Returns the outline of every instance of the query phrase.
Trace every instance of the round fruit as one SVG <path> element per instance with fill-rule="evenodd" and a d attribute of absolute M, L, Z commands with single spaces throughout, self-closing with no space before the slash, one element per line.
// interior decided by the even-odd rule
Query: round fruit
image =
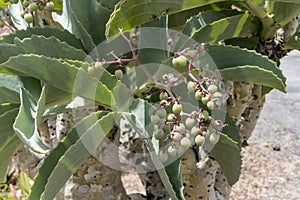
<path fill-rule="evenodd" d="M 209 113 L 205 110 L 203 110 L 203 111 L 199 113 L 199 117 L 200 119 L 209 120 Z"/>
<path fill-rule="evenodd" d="M 175 142 L 181 141 L 179 140 L 183 137 L 182 136 L 179 132 L 175 131 L 173 132 L 172 133 L 172 140 L 177 141 Z"/>
<path fill-rule="evenodd" d="M 54 3 L 50 1 L 51 2 L 48 2 L 46 3 L 46 7 L 45 8 L 50 11 L 54 10 Z"/>
<path fill-rule="evenodd" d="M 161 162 L 163 162 L 167 161 L 168 157 L 168 154 L 166 152 L 162 152 L 162 150 L 159 154 L 159 158 Z"/>
<path fill-rule="evenodd" d="M 219 141 L 220 135 L 221 134 L 214 133 L 210 134 L 210 135 L 209 139 L 212 144 L 215 144 Z"/>
<path fill-rule="evenodd" d="M 167 96 L 166 98 L 167 94 L 163 92 L 161 92 L 159 96 L 160 100 L 167 100 Z"/>
<path fill-rule="evenodd" d="M 88 73 L 90 73 L 90 74 L 94 72 L 95 70 L 96 69 L 92 66 L 89 66 L 87 69 Z M 30 13 L 29 12 L 29 14 L 30 14 Z M 25 19 L 25 16 L 24 17 Z"/>
<path fill-rule="evenodd" d="M 194 127 L 191 129 L 191 133 L 194 137 L 195 136 L 199 135 L 201 130 L 200 129 L 199 127 Z"/>
<path fill-rule="evenodd" d="M 35 3 L 30 3 L 29 6 L 29 12 L 33 12 L 37 10 L 38 8 L 37 4 L 34 2 Z"/>
<path fill-rule="evenodd" d="M 161 100 L 160 103 L 160 105 L 164 106 L 168 105 L 168 101 L 166 100 Z"/>
<path fill-rule="evenodd" d="M 191 146 L 191 142 L 189 138 L 185 137 L 181 139 L 180 144 L 181 146 L 185 148 L 189 148 Z"/>
<path fill-rule="evenodd" d="M 163 108 L 160 109 L 155 112 L 157 113 L 159 117 L 164 118 L 167 116 L 167 113 L 165 109 Z"/>
<path fill-rule="evenodd" d="M 207 131 L 203 131 L 202 134 L 205 138 L 209 136 L 210 135 L 210 131 L 208 129 Z"/>
<path fill-rule="evenodd" d="M 167 120 L 167 121 L 171 122 L 175 120 L 176 118 L 176 117 L 174 113 L 170 113 L 169 115 L 168 113 Z"/>
<path fill-rule="evenodd" d="M 210 101 L 208 101 L 207 104 L 207 106 L 209 110 L 213 110 L 214 108 L 214 102 Z"/>
<path fill-rule="evenodd" d="M 104 69 L 103 68 L 103 63 L 101 62 L 97 62 L 99 61 L 95 62 L 95 66 L 94 66 L 96 70 Z"/>
<path fill-rule="evenodd" d="M 176 148 L 172 146 L 171 145 L 168 149 L 168 154 L 171 156 L 176 156 L 177 152 Z"/>
<path fill-rule="evenodd" d="M 178 56 L 180 57 L 173 58 L 172 61 L 173 66 L 177 67 L 181 67 L 186 66 L 187 62 L 186 58 L 183 56 Z"/>
<path fill-rule="evenodd" d="M 197 146 L 202 146 L 205 140 L 205 138 L 203 136 L 199 135 L 198 134 L 195 138 L 195 142 Z"/>
<path fill-rule="evenodd" d="M 172 111 L 175 115 L 179 115 L 181 113 L 182 109 L 182 105 L 177 103 L 175 103 L 172 107 Z"/>
<path fill-rule="evenodd" d="M 119 69 L 115 71 L 115 75 L 117 79 L 121 79 L 123 77 L 123 73 L 122 70 Z"/>
<path fill-rule="evenodd" d="M 213 93 L 217 92 L 218 89 L 216 85 L 210 85 L 207 90 L 208 90 L 210 94 L 215 94 Z"/>
<path fill-rule="evenodd" d="M 22 7 L 26 7 L 29 6 L 29 2 L 30 1 L 24 0 L 22 4 L 24 6 Z"/>
<path fill-rule="evenodd" d="M 10 3 L 15 4 L 19 3 L 18 2 L 18 0 L 10 0 Z"/>
<path fill-rule="evenodd" d="M 152 115 L 151 118 L 151 122 L 155 125 L 159 124 L 160 120 L 160 117 L 157 115 Z"/>
<path fill-rule="evenodd" d="M 24 16 L 26 13 L 25 9 L 24 11 L 23 9 L 21 12 L 21 17 L 24 18 Z"/>
<path fill-rule="evenodd" d="M 207 96 L 203 96 L 201 99 L 202 103 L 206 105 L 209 100 L 209 97 Z"/>
<path fill-rule="evenodd" d="M 27 23 L 31 23 L 33 20 L 33 15 L 32 17 L 31 13 L 26 13 L 25 15 L 24 13 L 24 18 Z"/>
<path fill-rule="evenodd" d="M 189 92 L 193 92 L 195 89 L 197 85 L 197 83 L 192 81 L 189 81 L 187 85 L 187 88 Z"/>
<path fill-rule="evenodd" d="M 186 129 L 184 124 L 180 123 L 180 124 L 175 126 L 175 130 L 182 133 L 185 132 Z"/>
<path fill-rule="evenodd" d="M 157 140 L 161 140 L 163 138 L 164 134 L 163 130 L 159 129 L 157 129 L 154 131 L 154 135 Z"/>
<path fill-rule="evenodd" d="M 194 125 L 195 127 L 196 122 L 197 123 L 195 119 L 189 117 L 189 118 L 186 119 L 185 124 L 188 129 L 191 129 Z"/>
<path fill-rule="evenodd" d="M 195 93 L 195 97 L 197 100 L 201 100 L 203 96 L 201 91 L 199 90 L 198 89 Z"/>

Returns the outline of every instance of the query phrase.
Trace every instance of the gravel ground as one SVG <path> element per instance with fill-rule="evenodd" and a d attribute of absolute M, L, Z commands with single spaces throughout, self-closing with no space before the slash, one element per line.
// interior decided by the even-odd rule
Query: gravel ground
<path fill-rule="evenodd" d="M 233 186 L 231 200 L 299 200 L 300 198 L 300 107 L 300 52 L 294 51 L 287 57 L 282 60 L 282 68 L 287 79 L 287 95 L 274 90 L 267 96 L 267 100 L 254 132 L 248 141 L 249 146 L 243 149 L 243 166 L 240 180 Z"/>

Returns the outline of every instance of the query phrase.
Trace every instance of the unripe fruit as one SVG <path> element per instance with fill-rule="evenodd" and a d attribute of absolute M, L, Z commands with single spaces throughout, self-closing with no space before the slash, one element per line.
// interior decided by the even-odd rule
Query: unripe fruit
<path fill-rule="evenodd" d="M 167 94 L 163 92 L 161 92 L 159 96 L 160 100 L 167 100 L 167 96 L 166 98 Z"/>
<path fill-rule="evenodd" d="M 184 124 L 180 123 L 180 124 L 175 126 L 175 130 L 182 133 L 185 132 L 186 128 L 185 128 Z"/>
<path fill-rule="evenodd" d="M 205 110 L 203 110 L 203 111 L 199 113 L 199 117 L 200 119 L 209 120 L 209 113 Z"/>
<path fill-rule="evenodd" d="M 214 108 L 214 102 L 210 101 L 208 101 L 207 104 L 207 106 L 209 110 L 213 110 Z"/>
<path fill-rule="evenodd" d="M 21 12 L 21 17 L 24 18 L 24 16 L 26 13 L 25 9 L 24 11 L 23 9 Z"/>
<path fill-rule="evenodd" d="M 50 1 L 51 2 L 48 2 L 46 3 L 46 7 L 45 8 L 50 11 L 54 10 L 54 3 Z"/>
<path fill-rule="evenodd" d="M 180 144 L 181 146 L 185 148 L 189 148 L 191 146 L 191 142 L 189 138 L 185 137 L 181 139 Z"/>
<path fill-rule="evenodd" d="M 168 154 L 171 156 L 176 156 L 177 152 L 176 148 L 172 146 L 171 145 L 168 149 Z"/>
<path fill-rule="evenodd" d="M 167 113 L 165 109 L 163 108 L 159 108 L 161 109 L 157 110 L 157 112 L 156 112 L 159 117 L 164 118 L 167 116 Z"/>
<path fill-rule="evenodd" d="M 183 56 L 178 56 L 180 57 L 173 58 L 172 61 L 173 66 L 177 67 L 181 67 L 186 66 L 187 62 L 186 58 Z"/>
<path fill-rule="evenodd" d="M 203 96 L 201 91 L 199 90 L 198 89 L 195 93 L 195 97 L 197 100 L 201 100 Z"/>
<path fill-rule="evenodd" d="M 31 23 L 33 20 L 33 15 L 32 17 L 31 13 L 27 13 L 25 14 L 24 15 L 24 19 L 27 23 Z"/>
<path fill-rule="evenodd" d="M 35 3 L 30 3 L 28 9 L 29 7 L 29 12 L 33 12 L 37 10 L 38 8 L 37 4 L 34 2 Z"/>
<path fill-rule="evenodd" d="M 115 71 L 115 75 L 117 79 L 121 79 L 123 77 L 123 73 L 122 70 L 119 69 Z"/>
<path fill-rule="evenodd" d="M 90 74 L 94 72 L 95 72 L 95 68 L 93 66 L 89 66 L 87 69 L 88 73 Z M 25 19 L 25 16 L 24 17 Z"/>
<path fill-rule="evenodd" d="M 167 121 L 171 122 L 175 120 L 176 118 L 176 117 L 174 113 L 170 113 L 169 115 L 168 113 L 167 120 Z"/>
<path fill-rule="evenodd" d="M 182 105 L 177 103 L 175 103 L 172 107 L 172 111 L 175 115 L 179 115 L 181 113 L 182 109 Z"/>
<path fill-rule="evenodd" d="M 189 118 L 186 119 L 185 124 L 188 129 L 191 129 L 194 125 L 195 127 L 196 122 L 197 123 L 195 119 L 189 117 Z"/>
<path fill-rule="evenodd" d="M 24 6 L 22 7 L 26 7 L 29 6 L 29 2 L 30 1 L 24 0 L 22 4 Z"/>
<path fill-rule="evenodd" d="M 96 70 L 104 69 L 103 68 L 103 63 L 101 62 L 97 62 L 99 61 L 95 62 L 95 66 L 94 66 Z"/>
<path fill-rule="evenodd" d="M 195 89 L 197 85 L 197 83 L 192 81 L 189 81 L 187 85 L 187 88 L 189 92 L 193 92 Z"/>
<path fill-rule="evenodd" d="M 205 138 L 203 136 L 199 135 L 198 134 L 195 138 L 195 142 L 197 146 L 202 146 L 204 144 Z"/>
<path fill-rule="evenodd" d="M 207 90 L 208 90 L 210 94 L 215 94 L 213 93 L 217 92 L 218 89 L 216 85 L 210 85 Z"/>
<path fill-rule="evenodd" d="M 211 133 L 209 139 L 212 144 L 216 144 L 219 140 L 220 136 L 220 134 L 215 133 Z"/>
<path fill-rule="evenodd" d="M 160 105 L 164 106 L 168 105 L 168 101 L 164 100 L 161 100 L 160 103 Z"/>
<path fill-rule="evenodd" d="M 171 133 L 172 135 L 172 140 L 177 142 L 181 140 L 180 139 L 182 138 L 182 136 L 179 132 L 175 131 Z"/>
<path fill-rule="evenodd" d="M 191 129 L 191 133 L 194 137 L 195 136 L 199 135 L 201 130 L 200 129 L 199 127 L 194 127 Z"/>
<path fill-rule="evenodd" d="M 152 115 L 151 118 L 151 122 L 155 125 L 159 124 L 160 120 L 160 117 L 157 115 Z"/>
<path fill-rule="evenodd" d="M 167 161 L 168 157 L 168 154 L 165 152 L 161 152 L 163 151 L 159 152 L 159 158 L 161 162 L 163 162 Z"/>
<path fill-rule="evenodd" d="M 19 3 L 18 2 L 18 0 L 10 0 L 10 3 L 15 4 Z"/>
<path fill-rule="evenodd" d="M 202 103 L 206 105 L 209 100 L 209 97 L 207 96 L 203 96 L 201 99 Z"/>
<path fill-rule="evenodd" d="M 206 139 L 209 135 L 210 137 L 210 131 L 208 129 L 207 131 L 203 131 L 202 134 Z"/>
<path fill-rule="evenodd" d="M 164 134 L 163 130 L 159 129 L 158 129 L 154 131 L 154 135 L 157 140 L 161 140 L 163 138 Z"/>

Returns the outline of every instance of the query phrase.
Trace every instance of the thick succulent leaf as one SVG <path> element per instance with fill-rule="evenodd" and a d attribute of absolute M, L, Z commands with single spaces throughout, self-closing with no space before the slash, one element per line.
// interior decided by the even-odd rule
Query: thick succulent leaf
<path fill-rule="evenodd" d="M 13 127 L 16 133 L 23 143 L 33 150 L 42 153 L 46 153 L 49 149 L 42 141 L 39 136 L 38 128 L 44 111 L 46 98 L 46 87 L 44 86 L 41 92 L 40 88 L 36 89 L 32 86 L 29 91 L 24 88 L 21 88 L 20 95 L 21 105 Z M 35 95 L 40 92 L 40 96 Z"/>
<path fill-rule="evenodd" d="M 227 45 L 237 46 L 241 48 L 246 48 L 250 50 L 254 50 L 257 46 L 259 43 L 259 37 L 255 37 L 243 38 L 238 37 L 236 38 L 232 38 L 224 40 L 224 44 Z"/>
<path fill-rule="evenodd" d="M 110 131 L 114 124 L 114 118 L 112 113 L 102 112 L 97 112 L 90 115 L 77 124 L 66 137 L 45 159 L 44 163 L 40 169 L 38 174 L 36 177 L 29 196 L 27 200 L 44 199 L 53 199 L 57 193 L 69 178 L 91 154 L 101 143 L 102 141 Z M 88 143 L 88 150 L 86 144 Z"/>
<path fill-rule="evenodd" d="M 122 0 L 118 8 L 114 11 L 109 20 L 107 24 L 106 35 L 108 37 L 112 36 L 118 33 L 120 28 L 121 30 L 126 31 L 136 27 L 137 26 L 153 20 L 165 15 L 171 14 L 191 9 L 198 7 L 205 6 L 214 3 L 222 2 L 225 0 L 169 0 L 165 1 L 155 0 Z M 234 0 L 231 2 L 237 2 L 240 0 Z"/>
<path fill-rule="evenodd" d="M 61 61 L 57 59 L 34 55 L 20 55 L 16 57 L 12 57 L 6 62 L 2 64 L 2 66 L 18 75 L 29 76 L 43 81 L 48 84 L 48 85 L 59 89 L 67 94 L 80 96 L 86 98 L 90 100 L 94 100 L 98 103 L 104 106 L 110 106 L 114 104 L 114 100 L 111 91 L 103 84 L 96 79 L 91 76 L 85 71 L 81 68 L 78 68 L 66 62 Z"/>
<path fill-rule="evenodd" d="M 18 30 L 25 29 L 28 27 L 28 23 L 22 18 L 20 14 L 23 9 L 23 7 L 21 3 L 21 1 L 20 1 L 16 4 L 10 4 L 9 7 L 9 11 L 11 15 L 11 19 L 14 25 Z"/>
<path fill-rule="evenodd" d="M 13 124 L 18 113 L 18 108 L 13 108 L 15 109 L 8 110 L 7 112 L 1 113 L 0 118 L 0 125 L 1 123 L 0 130 L 0 183 L 5 183 L 6 181 L 7 168 L 12 156 L 16 149 L 21 143 L 21 142 L 15 133 L 13 129 Z"/>
<path fill-rule="evenodd" d="M 194 32 L 191 38 L 199 43 L 215 43 L 222 40 L 230 38 L 239 37 L 247 37 L 251 35 L 255 35 L 258 31 L 260 27 L 260 25 L 257 20 L 253 20 L 248 13 L 243 13 L 245 14 L 241 14 L 221 19 L 203 27 L 198 30 Z"/>
<path fill-rule="evenodd" d="M 19 98 L 19 94 L 17 92 L 7 89 L 9 88 L 3 87 L 0 86 L 0 104 L 7 103 L 16 103 L 20 102 Z"/>
<path fill-rule="evenodd" d="M 177 159 L 170 165 L 166 167 L 163 166 L 157 155 L 159 149 L 159 145 L 151 140 L 151 136 L 153 131 L 153 125 L 151 125 L 150 112 L 154 109 L 152 105 L 143 100 L 139 99 L 138 100 L 134 100 L 130 108 L 131 113 L 122 113 L 126 120 L 130 123 L 133 128 L 140 136 L 144 141 L 152 160 L 168 193 L 172 199 L 184 199 L 183 194 L 183 189 L 180 170 L 180 163 Z"/>
<path fill-rule="evenodd" d="M 291 49 L 300 50 L 300 32 L 295 33 L 286 43 L 285 42 L 283 48 L 286 49 Z"/>
<path fill-rule="evenodd" d="M 0 116 L 6 112 L 15 108 L 17 108 L 21 105 L 20 104 L 10 103 L 3 103 L 5 104 L 0 104 Z"/>
<path fill-rule="evenodd" d="M 238 82 L 243 82 L 252 83 L 254 84 L 261 85 L 276 89 L 283 92 L 286 92 L 285 86 L 281 79 L 278 77 L 271 71 L 263 69 L 257 66 L 252 66 L 247 65 L 243 66 L 240 66 L 223 69 L 222 69 L 218 71 L 223 79 L 226 80 Z"/>
<path fill-rule="evenodd" d="M 8 44 L 4 43 L 0 44 L 0 54 L 3 55 L 0 59 L 0 64 L 6 61 L 12 56 L 16 56 L 20 54 L 32 54 L 43 55 L 49 57 L 65 59 L 84 60 L 87 56 L 83 51 L 75 48 L 66 43 L 61 41 L 54 37 L 45 38 L 44 36 L 39 36 L 33 35 L 29 38 L 26 38 L 22 41 L 17 38 L 14 40 L 15 44 Z"/>
<path fill-rule="evenodd" d="M 210 57 L 216 65 L 219 70 L 240 66 L 243 66 L 247 65 L 252 66 L 257 66 L 263 70 L 271 71 L 278 79 L 282 81 L 283 88 L 285 85 L 286 79 L 284 76 L 280 68 L 276 64 L 276 63 L 268 59 L 267 57 L 257 53 L 255 51 L 244 49 L 239 48 L 239 47 L 219 45 L 206 45 L 207 51 Z M 211 63 L 211 61 L 206 60 L 208 56 L 203 57 L 203 59 L 200 59 L 202 64 L 205 63 Z M 281 89 L 283 91 L 285 90 Z"/>
<path fill-rule="evenodd" d="M 0 40 L 2 43 L 14 44 L 15 39 L 18 38 L 22 40 L 26 38 L 30 38 L 32 35 L 43 36 L 47 38 L 52 36 L 58 39 L 63 42 L 65 42 L 71 46 L 78 49 L 84 49 L 82 44 L 78 38 L 77 38 L 72 34 L 66 30 L 61 30 L 56 28 L 46 27 L 42 28 L 38 27 L 33 27 L 35 28 L 29 28 L 25 30 L 20 30 L 15 32 L 8 35 L 5 35 L 2 40 Z"/>
<path fill-rule="evenodd" d="M 285 25 L 300 13 L 300 1 L 296 0 L 297 1 L 289 0 L 275 0 L 274 2 L 269 4 L 270 5 L 273 7 L 269 9 L 274 16 L 274 21 L 282 26 L 284 26 Z"/>

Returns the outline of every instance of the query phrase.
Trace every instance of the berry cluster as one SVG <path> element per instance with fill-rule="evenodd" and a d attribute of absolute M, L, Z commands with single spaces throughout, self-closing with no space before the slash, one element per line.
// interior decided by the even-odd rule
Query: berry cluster
<path fill-rule="evenodd" d="M 41 10 L 53 11 L 54 9 L 54 3 L 50 0 L 23 0 L 22 3 L 23 7 L 23 11 L 21 12 L 21 16 L 24 18 L 27 23 L 29 23 L 33 22 L 33 13 L 38 10 L 43 11 Z M 13 1 L 16 3 L 18 3 L 18 0 L 11 0 L 9 1 Z"/>
<path fill-rule="evenodd" d="M 93 73 L 98 70 L 103 69 L 104 65 L 108 63 L 109 63 L 111 62 L 106 62 L 104 59 L 102 62 L 98 61 L 95 62 L 90 64 L 87 69 L 88 73 L 92 74 Z M 123 75 L 124 75 L 122 70 L 120 69 L 124 66 L 121 65 L 118 65 L 116 68 L 116 70 L 114 72 L 115 77 L 118 79 L 122 79 Z"/>
<path fill-rule="evenodd" d="M 212 116 L 210 116 L 209 112 L 202 108 L 199 109 L 199 111 L 195 111 L 188 113 L 183 112 L 183 106 L 178 99 L 170 97 L 169 93 L 163 90 L 160 94 L 160 104 L 157 109 L 152 112 L 151 117 L 151 121 L 154 125 L 154 131 L 153 136 L 158 140 L 162 141 L 162 146 L 159 155 L 159 157 L 163 163 L 168 159 L 169 156 L 179 156 L 183 154 L 185 150 L 195 144 L 198 146 L 202 146 L 206 141 L 213 145 L 217 143 L 219 139 L 220 135 L 219 131 L 223 128 L 223 123 L 219 120 L 214 120 Z"/>

